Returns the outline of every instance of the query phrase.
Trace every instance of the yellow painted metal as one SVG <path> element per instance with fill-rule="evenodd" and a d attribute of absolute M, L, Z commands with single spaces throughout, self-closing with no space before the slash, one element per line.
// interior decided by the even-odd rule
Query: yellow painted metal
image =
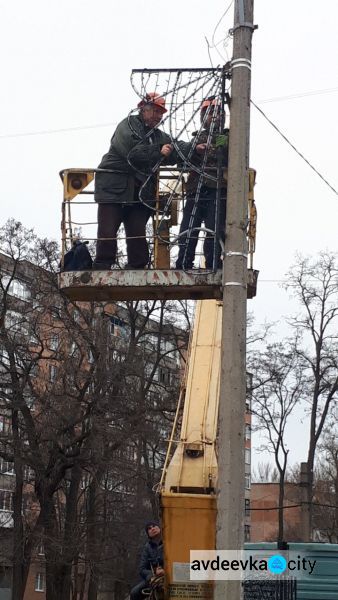
<path fill-rule="evenodd" d="M 190 550 L 211 550 L 215 548 L 216 517 L 216 497 L 209 494 L 175 494 L 168 492 L 163 492 L 161 496 L 162 519 L 164 550 L 165 578 L 166 583 L 165 592 L 165 600 L 170 600 L 178 597 L 182 600 L 188 600 L 198 598 L 205 600 L 212 597 L 212 584 L 202 584 L 189 581 L 188 564 L 190 560 Z M 176 579 L 184 579 L 177 574 L 186 573 L 186 581 L 179 581 Z"/>
<path fill-rule="evenodd" d="M 217 429 L 217 422 L 219 395 L 219 383 L 221 348 L 221 320 L 222 316 L 221 303 L 210 300 L 197 302 L 194 326 L 189 359 L 189 367 L 186 387 L 186 391 L 180 438 L 173 456 L 166 470 L 164 488 L 165 492 L 171 492 L 174 488 L 180 491 L 194 488 L 196 492 L 204 490 L 205 492 L 216 487 L 217 467 L 215 448 Z"/>
<path fill-rule="evenodd" d="M 154 230 L 157 231 L 154 242 L 154 269 L 170 269 L 170 257 L 169 236 L 170 232 L 169 230 L 170 224 L 170 220 L 163 220 L 160 225 L 157 224 L 158 218 L 154 218 Z"/>
<path fill-rule="evenodd" d="M 170 225 L 171 227 L 179 225 L 178 224 L 178 217 L 179 203 L 180 197 L 178 196 L 174 196 L 176 197 L 173 197 L 171 206 L 170 211 L 171 218 L 170 219 Z"/>
<path fill-rule="evenodd" d="M 173 433 L 171 438 L 163 476 L 161 482 L 161 503 L 163 530 L 165 574 L 165 600 L 208 600 L 213 598 L 213 583 L 193 582 L 189 577 L 190 550 L 214 550 L 216 546 L 216 501 L 217 479 L 217 460 L 215 448 L 217 436 L 222 326 L 222 304 L 214 300 L 205 300 L 197 303 L 188 361 L 185 396 L 180 435 Z M 171 448 L 176 444 L 176 449 L 172 455 Z"/>
<path fill-rule="evenodd" d="M 249 169 L 249 190 L 248 203 L 249 221 L 248 232 L 249 260 L 249 268 L 253 270 L 253 253 L 255 252 L 256 238 L 257 216 L 257 211 L 254 198 L 254 189 L 256 177 L 256 171 L 253 169 Z"/>
<path fill-rule="evenodd" d="M 157 175 L 156 200 L 156 209 L 153 218 L 154 240 L 154 269 L 170 269 L 170 228 L 178 225 L 178 205 L 179 201 L 182 197 L 183 191 L 183 183 L 179 181 L 179 174 L 174 175 L 174 172 L 162 171 L 161 168 Z M 165 210 L 166 205 L 170 196 L 171 198 L 170 206 Z"/>
<path fill-rule="evenodd" d="M 212 598 L 213 588 L 211 583 L 194 582 L 189 580 L 190 550 L 211 550 L 215 548 L 216 523 L 216 506 L 217 462 L 215 448 L 217 424 L 221 346 L 221 322 L 222 312 L 220 302 L 206 300 L 197 302 L 193 332 L 190 347 L 188 373 L 180 437 L 171 461 L 167 467 L 161 493 L 161 501 L 164 547 L 164 559 L 166 574 L 165 600 L 187 600 L 198 599 L 205 600 Z"/>
<path fill-rule="evenodd" d="M 65 202 L 71 200 L 76 196 L 83 191 L 83 190 L 94 178 L 94 170 L 78 169 L 68 169 L 63 172 L 64 198 Z"/>

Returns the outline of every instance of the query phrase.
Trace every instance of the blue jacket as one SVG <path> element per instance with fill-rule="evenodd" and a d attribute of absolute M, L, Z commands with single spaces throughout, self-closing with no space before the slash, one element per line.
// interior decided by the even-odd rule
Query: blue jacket
<path fill-rule="evenodd" d="M 145 544 L 143 549 L 140 561 L 140 575 L 144 580 L 148 582 L 154 574 L 152 568 L 155 570 L 157 566 L 163 567 L 163 543 L 161 540 L 158 545 L 157 543 L 150 540 Z"/>

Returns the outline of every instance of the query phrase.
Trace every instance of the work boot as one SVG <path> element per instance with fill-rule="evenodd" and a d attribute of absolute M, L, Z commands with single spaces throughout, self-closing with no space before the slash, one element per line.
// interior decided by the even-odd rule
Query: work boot
<path fill-rule="evenodd" d="M 111 268 L 111 264 L 107 262 L 96 261 L 96 259 L 93 263 L 92 268 L 92 270 L 110 270 Z"/>
<path fill-rule="evenodd" d="M 125 270 L 148 270 L 148 266 L 147 265 L 139 266 L 135 266 L 128 264 L 127 263 L 124 267 Z"/>

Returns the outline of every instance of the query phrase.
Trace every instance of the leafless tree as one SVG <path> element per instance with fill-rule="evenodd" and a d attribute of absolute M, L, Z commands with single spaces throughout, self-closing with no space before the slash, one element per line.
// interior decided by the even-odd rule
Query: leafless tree
<path fill-rule="evenodd" d="M 252 474 L 252 483 L 274 483 L 278 482 L 278 471 L 275 466 L 274 466 L 269 462 L 259 462 L 256 468 L 253 469 Z"/>
<path fill-rule="evenodd" d="M 319 453 L 319 458 L 315 467 L 314 490 L 313 494 L 314 500 L 313 525 L 318 541 L 324 541 L 330 543 L 338 543 L 338 440 L 336 423 L 333 428 L 324 432 L 323 438 L 318 447 Z"/>
<path fill-rule="evenodd" d="M 155 511 L 152 490 L 161 466 L 165 433 L 170 428 L 179 382 L 176 374 L 187 343 L 184 327 L 176 327 L 177 319 L 185 319 L 186 314 L 172 303 L 131 303 L 114 306 L 103 304 L 74 304 L 58 292 L 56 278 L 58 251 L 55 244 L 38 238 L 19 223 L 11 221 L 0 232 L 1 263 L 0 267 L 2 299 L 0 314 L 0 384 L 1 414 L 11 422 L 11 430 L 0 439 L 0 458 L 14 464 L 15 482 L 13 509 L 14 533 L 13 569 L 13 600 L 22 600 L 30 566 L 39 544 L 43 541 L 45 554 L 47 600 L 85 597 L 94 600 L 106 573 L 114 567 L 124 586 L 133 569 L 139 540 L 135 535 L 144 517 Z M 19 284 L 25 287 L 27 296 L 18 298 L 12 290 Z M 123 556 L 126 564 L 120 565 Z"/>
<path fill-rule="evenodd" d="M 305 400 L 310 421 L 309 432 L 309 444 L 307 458 L 307 492 L 308 512 L 307 535 L 311 538 L 312 528 L 312 505 L 314 481 L 314 467 L 317 449 L 322 434 L 333 404 L 337 397 L 338 381 L 338 292 L 337 280 L 338 274 L 337 255 L 327 252 L 322 252 L 317 257 L 309 258 L 298 256 L 296 262 L 288 274 L 286 288 L 298 301 L 300 305 L 300 313 L 288 320 L 295 333 L 294 351 L 301 366 L 306 383 L 306 391 Z"/>
<path fill-rule="evenodd" d="M 279 495 L 279 504 L 278 541 L 282 542 L 284 538 L 284 511 L 285 483 L 289 450 L 286 443 L 286 434 L 293 411 L 303 397 L 304 391 L 304 381 L 301 368 L 299 364 L 297 355 L 293 352 L 292 344 L 274 344 L 268 346 L 265 351 L 257 351 L 253 363 L 253 395 L 252 412 L 254 416 L 254 427 L 261 439 L 260 450 L 272 454 L 275 467 L 278 473 Z"/>

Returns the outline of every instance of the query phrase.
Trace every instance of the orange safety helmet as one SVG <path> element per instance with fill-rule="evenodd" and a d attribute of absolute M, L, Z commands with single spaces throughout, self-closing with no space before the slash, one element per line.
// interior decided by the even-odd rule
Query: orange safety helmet
<path fill-rule="evenodd" d="M 210 98 L 204 99 L 201 105 L 201 111 L 207 110 L 206 109 L 210 106 L 212 106 L 217 107 L 220 111 L 221 106 L 221 102 L 219 98 L 211 97 Z"/>
<path fill-rule="evenodd" d="M 165 98 L 161 96 L 155 92 L 150 92 L 146 94 L 146 96 L 137 104 L 138 108 L 141 108 L 148 104 L 153 104 L 158 107 L 162 109 L 163 113 L 167 112 L 167 110 L 165 107 Z"/>

